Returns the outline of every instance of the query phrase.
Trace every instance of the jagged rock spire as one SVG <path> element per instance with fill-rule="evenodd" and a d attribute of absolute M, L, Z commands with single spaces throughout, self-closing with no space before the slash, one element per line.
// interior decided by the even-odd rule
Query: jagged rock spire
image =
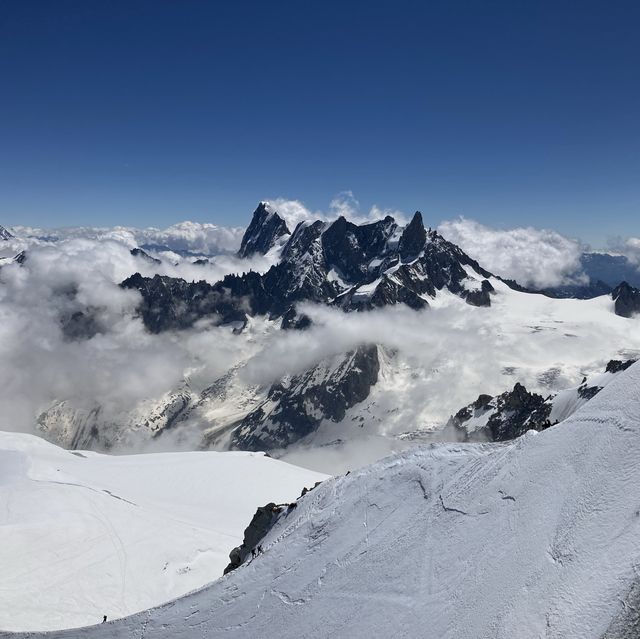
<path fill-rule="evenodd" d="M 427 234 L 423 222 L 422 215 L 418 210 L 414 215 L 411 221 L 405 228 L 401 236 L 398 246 L 400 255 L 402 261 L 417 257 L 424 247 Z"/>
<path fill-rule="evenodd" d="M 0 241 L 13 239 L 11 238 L 15 237 L 6 229 L 2 226 L 0 224 Z"/>
<path fill-rule="evenodd" d="M 243 237 L 238 255 L 241 257 L 249 257 L 257 253 L 261 254 L 265 254 L 274 246 L 278 239 L 285 235 L 290 235 L 290 232 L 285 222 L 271 206 L 266 202 L 260 202 L 253 214 L 252 220 Z"/>

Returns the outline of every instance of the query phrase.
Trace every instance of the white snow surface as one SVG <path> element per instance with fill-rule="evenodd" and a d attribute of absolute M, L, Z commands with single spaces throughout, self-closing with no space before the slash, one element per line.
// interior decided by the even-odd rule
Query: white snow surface
<path fill-rule="evenodd" d="M 0 630 L 43 630 L 86 625 L 102 618 L 103 613 L 114 619 L 166 602 L 218 578 L 229 561 L 229 551 L 242 542 L 243 534 L 257 507 L 270 502 L 289 502 L 299 495 L 304 486 L 309 487 L 326 477 L 270 458 L 261 453 L 229 452 L 200 452 L 115 456 L 61 449 L 35 436 L 0 432 Z"/>
<path fill-rule="evenodd" d="M 131 637 L 153 639 L 341 637 L 406 637 L 466 639 L 599 638 L 636 605 L 630 594 L 638 580 L 640 517 L 640 364 L 636 364 L 612 381 L 605 389 L 566 421 L 539 434 L 531 432 L 509 444 L 440 444 L 404 452 L 347 475 L 328 480 L 299 500 L 297 507 L 279 521 L 262 543 L 264 554 L 208 587 L 173 602 L 113 623 L 52 634 L 56 638 Z"/>

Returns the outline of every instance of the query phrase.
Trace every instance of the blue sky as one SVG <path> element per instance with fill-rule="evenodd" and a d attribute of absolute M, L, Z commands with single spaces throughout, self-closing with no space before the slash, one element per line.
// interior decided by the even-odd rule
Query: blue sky
<path fill-rule="evenodd" d="M 365 210 L 372 204 L 409 211 L 420 208 L 431 223 L 461 214 L 500 228 L 525 224 L 548 227 L 601 244 L 608 235 L 640 234 L 640 4 L 636 2 L 545 1 L 325 2 L 71 1 L 0 0 L 0 224 L 64 225 L 93 224 L 165 225 L 184 219 L 243 225 L 259 199 L 279 197 L 300 199 L 312 209 L 324 209 L 335 194 L 351 189 Z"/>

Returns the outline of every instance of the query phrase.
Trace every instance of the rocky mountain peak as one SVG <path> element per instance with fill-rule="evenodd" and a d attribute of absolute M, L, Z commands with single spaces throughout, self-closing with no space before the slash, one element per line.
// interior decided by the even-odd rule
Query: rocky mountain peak
<path fill-rule="evenodd" d="M 327 264 L 338 272 L 345 280 L 355 283 L 361 282 L 368 274 L 371 261 L 384 255 L 389 240 L 397 227 L 394 219 L 388 216 L 381 220 L 367 224 L 357 225 L 347 220 L 342 215 L 328 227 L 322 235 L 322 243 L 323 253 Z"/>
<path fill-rule="evenodd" d="M 0 226 L 0 241 L 10 240 L 11 239 L 15 237 L 6 229 L 2 226 Z"/>
<path fill-rule="evenodd" d="M 156 265 L 161 264 L 161 260 L 153 257 L 147 253 L 147 252 L 140 248 L 134 248 L 130 250 L 130 254 L 134 257 L 138 257 L 151 264 L 155 264 Z"/>
<path fill-rule="evenodd" d="M 424 247 L 427 237 L 427 233 L 424 226 L 421 212 L 417 211 L 414 215 L 411 221 L 405 228 L 401 236 L 398 247 L 401 260 L 405 262 L 417 257 Z"/>
<path fill-rule="evenodd" d="M 233 434 L 230 446 L 235 449 L 258 451 L 285 447 L 313 433 L 325 418 L 334 422 L 341 422 L 349 408 L 366 399 L 378 379 L 380 364 L 377 345 L 365 344 L 347 353 L 327 357 L 312 368 L 297 375 L 285 377 L 272 385 L 264 402 L 244 417 Z"/>
<path fill-rule="evenodd" d="M 615 288 L 611 294 L 614 304 L 615 313 L 621 317 L 630 318 L 640 312 L 640 289 L 632 287 L 625 280 Z"/>
<path fill-rule="evenodd" d="M 325 227 L 325 223 L 319 220 L 311 223 L 307 222 L 302 222 L 297 225 L 284 247 L 282 253 L 283 260 L 294 262 L 311 252 L 312 246 L 321 235 Z"/>
<path fill-rule="evenodd" d="M 249 257 L 255 254 L 265 254 L 276 245 L 277 241 L 284 236 L 291 234 L 284 220 L 268 202 L 260 202 L 254 213 L 251 221 L 242 239 L 240 248 L 238 254 L 241 257 Z"/>

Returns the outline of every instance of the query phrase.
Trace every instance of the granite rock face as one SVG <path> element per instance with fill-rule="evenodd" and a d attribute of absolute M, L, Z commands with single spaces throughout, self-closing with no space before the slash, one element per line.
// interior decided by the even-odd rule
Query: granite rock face
<path fill-rule="evenodd" d="M 529 392 L 521 383 L 516 383 L 513 389 L 496 396 L 482 394 L 475 401 L 461 409 L 449 419 L 444 430 L 445 436 L 458 441 L 506 441 L 520 436 L 529 430 L 541 431 L 565 419 L 598 394 L 611 379 L 631 366 L 637 359 L 628 360 L 611 360 L 607 365 L 604 372 L 590 379 L 584 378 L 579 386 L 552 394 L 544 398 L 540 395 Z"/>
<path fill-rule="evenodd" d="M 264 275 L 250 271 L 240 275 L 229 275 L 218 283 L 192 282 L 166 277 L 145 278 L 137 273 L 123 282 L 122 287 L 138 290 L 142 297 L 140 313 L 147 328 L 153 332 L 189 328 L 198 319 L 211 318 L 220 323 L 238 322 L 248 315 L 265 314 L 274 319 L 284 317 L 283 328 L 291 328 L 295 305 L 303 301 L 331 305 L 347 311 L 361 311 L 393 305 L 402 304 L 416 310 L 427 308 L 431 299 L 444 288 L 474 306 L 490 306 L 494 288 L 489 279 L 493 276 L 457 247 L 432 230 L 425 229 L 421 215 L 418 211 L 406 227 L 400 227 L 391 216 L 372 223 L 357 225 L 341 217 L 330 223 L 322 221 L 302 222 L 290 234 L 282 217 L 266 203 L 260 203 L 243 238 L 239 256 L 246 256 L 267 252 L 281 244 L 278 261 Z"/>
<path fill-rule="evenodd" d="M 250 257 L 255 254 L 265 254 L 275 246 L 281 237 L 291 234 L 284 220 L 273 210 L 269 204 L 265 202 L 261 202 L 255 210 L 250 224 L 242 239 L 240 248 L 238 252 L 239 257 Z"/>
<path fill-rule="evenodd" d="M 529 429 L 542 430 L 551 425 L 549 418 L 552 406 L 545 402 L 545 398 L 537 394 L 528 392 L 520 383 L 516 383 L 513 389 L 495 397 L 488 395 L 480 395 L 476 401 L 460 410 L 449 421 L 445 429 L 457 439 L 463 441 L 505 441 L 521 436 Z"/>
<path fill-rule="evenodd" d="M 316 366 L 300 374 L 281 381 L 272 385 L 264 402 L 243 419 L 234 433 L 231 448 L 256 451 L 284 448 L 314 432 L 324 420 L 339 422 L 344 418 L 347 409 L 366 399 L 378 379 L 379 365 L 377 346 L 366 345 L 344 355 L 325 359 Z"/>
<path fill-rule="evenodd" d="M 615 288 L 611 294 L 614 304 L 615 313 L 621 317 L 630 318 L 640 313 L 640 289 L 630 286 L 627 282 L 623 282 Z"/>

